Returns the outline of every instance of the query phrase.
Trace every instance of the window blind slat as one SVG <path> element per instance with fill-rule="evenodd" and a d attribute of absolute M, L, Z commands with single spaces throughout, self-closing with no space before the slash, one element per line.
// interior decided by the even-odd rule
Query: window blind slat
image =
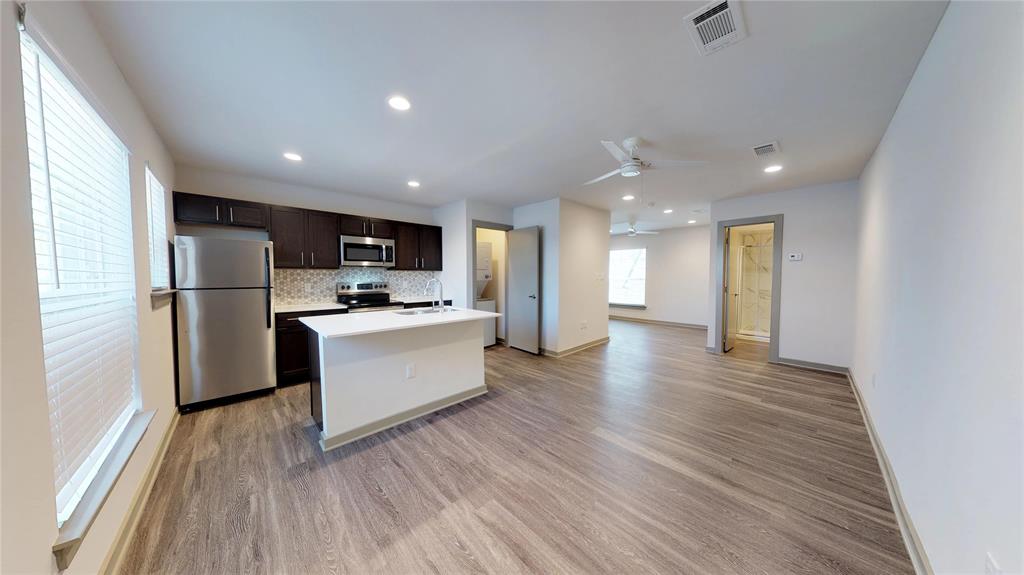
<path fill-rule="evenodd" d="M 137 324 L 135 298 L 128 150 L 51 60 L 35 46 L 28 34 L 22 34 L 22 63 L 30 172 L 31 194 L 44 356 L 59 524 L 69 516 L 136 408 Z"/>

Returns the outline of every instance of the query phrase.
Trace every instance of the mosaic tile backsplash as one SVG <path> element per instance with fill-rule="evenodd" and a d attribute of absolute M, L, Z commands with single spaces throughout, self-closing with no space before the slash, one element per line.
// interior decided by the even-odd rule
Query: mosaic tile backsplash
<path fill-rule="evenodd" d="M 435 276 L 437 272 L 421 271 L 399 271 L 376 268 L 343 268 L 336 270 L 275 269 L 274 273 L 276 301 L 281 304 L 299 304 L 336 302 L 336 283 L 382 282 L 389 284 L 392 298 L 399 301 L 403 298 L 419 297 L 424 294 L 427 281 Z"/>

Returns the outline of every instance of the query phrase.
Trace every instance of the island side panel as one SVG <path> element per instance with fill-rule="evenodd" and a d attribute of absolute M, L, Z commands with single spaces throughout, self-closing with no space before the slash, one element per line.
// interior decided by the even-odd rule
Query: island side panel
<path fill-rule="evenodd" d="M 323 414 L 321 366 L 321 343 L 322 339 L 316 332 L 311 329 L 307 329 L 309 362 L 310 396 L 310 401 L 311 415 L 318 428 L 323 432 Z"/>
<path fill-rule="evenodd" d="M 321 370 L 323 421 L 322 440 L 326 450 L 405 421 L 486 392 L 484 377 L 483 326 L 479 320 L 459 323 L 432 325 L 345 337 L 322 339 Z M 413 377 L 406 377 L 410 368 Z"/>

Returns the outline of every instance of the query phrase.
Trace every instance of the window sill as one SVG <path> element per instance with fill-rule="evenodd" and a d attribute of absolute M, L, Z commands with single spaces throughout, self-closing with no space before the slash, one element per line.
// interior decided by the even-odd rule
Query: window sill
<path fill-rule="evenodd" d="M 70 516 L 59 528 L 57 539 L 52 549 L 56 559 L 58 569 L 62 571 L 67 568 L 83 541 L 85 536 L 152 421 L 156 410 L 135 412 L 79 503 Z"/>
<path fill-rule="evenodd" d="M 646 310 L 648 306 L 641 304 L 627 304 L 609 303 L 609 307 L 612 308 L 633 309 L 636 310 Z"/>

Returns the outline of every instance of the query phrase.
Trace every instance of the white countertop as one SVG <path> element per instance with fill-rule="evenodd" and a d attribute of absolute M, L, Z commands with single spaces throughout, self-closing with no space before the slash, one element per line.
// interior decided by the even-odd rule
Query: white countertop
<path fill-rule="evenodd" d="M 325 302 L 323 303 L 316 303 L 275 305 L 275 313 L 280 313 L 303 312 L 325 310 L 346 310 L 347 306 L 343 304 L 331 302 Z"/>
<path fill-rule="evenodd" d="M 502 314 L 455 308 L 450 308 L 447 312 L 415 315 L 403 315 L 394 311 L 384 311 L 353 314 L 328 315 L 299 318 L 301 322 L 323 337 L 332 338 L 407 329 L 426 327 L 443 324 L 482 320 L 497 317 Z"/>

